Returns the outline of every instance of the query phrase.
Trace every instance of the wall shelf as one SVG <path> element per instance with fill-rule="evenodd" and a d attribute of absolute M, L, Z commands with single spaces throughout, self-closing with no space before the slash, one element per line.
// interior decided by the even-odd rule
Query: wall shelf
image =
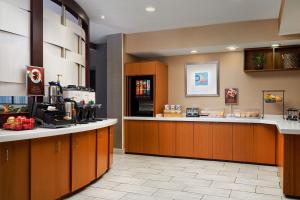
<path fill-rule="evenodd" d="M 291 71 L 300 70 L 300 45 L 294 45 L 292 46 L 282 46 L 275 48 L 269 47 L 257 48 L 245 49 L 244 52 L 244 70 L 246 73 L 257 72 L 263 72 L 286 71 Z M 257 69 L 255 64 L 253 60 L 254 56 L 258 54 L 263 54 L 265 57 L 266 62 L 264 64 L 262 69 Z"/>

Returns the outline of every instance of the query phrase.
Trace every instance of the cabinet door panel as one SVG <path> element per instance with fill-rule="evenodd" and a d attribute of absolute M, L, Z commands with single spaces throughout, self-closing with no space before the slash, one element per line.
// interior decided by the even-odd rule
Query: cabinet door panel
<path fill-rule="evenodd" d="M 74 191 L 88 184 L 95 179 L 96 175 L 96 131 L 94 130 L 92 131 L 72 134 L 72 191 Z"/>
<path fill-rule="evenodd" d="M 126 76 L 130 76 L 139 75 L 140 73 L 140 64 L 138 63 L 129 63 L 125 65 L 125 74 Z"/>
<path fill-rule="evenodd" d="M 213 159 L 224 160 L 232 160 L 232 152 L 233 154 L 232 141 L 233 137 L 232 136 L 232 124 L 228 123 L 214 123 L 213 126 Z"/>
<path fill-rule="evenodd" d="M 275 135 L 276 137 L 275 127 L 271 125 L 260 125 L 256 124 L 258 125 L 254 125 L 254 156 L 255 162 L 263 164 L 270 164 L 274 165 L 275 163 Z"/>
<path fill-rule="evenodd" d="M 160 155 L 173 156 L 175 155 L 175 143 L 176 131 L 175 122 L 158 122 L 159 141 L 159 153 Z"/>
<path fill-rule="evenodd" d="M 142 121 L 129 121 L 131 120 L 125 122 L 125 123 L 126 145 L 125 150 L 126 148 L 126 152 L 137 153 L 141 153 L 143 152 L 143 148 L 142 144 L 143 140 L 143 133 Z"/>
<path fill-rule="evenodd" d="M 254 162 L 254 140 L 253 125 L 251 124 L 234 124 L 233 127 L 233 160 L 237 161 L 248 162 Z"/>
<path fill-rule="evenodd" d="M 31 141 L 31 199 L 34 200 L 44 199 L 47 200 L 56 199 L 70 192 L 70 138 L 69 134 L 64 136 L 50 137 L 47 138 L 35 139 Z"/>
<path fill-rule="evenodd" d="M 213 140 L 212 125 L 209 123 L 199 123 L 195 122 L 194 125 L 194 153 L 195 157 L 200 158 L 212 159 L 212 146 Z"/>
<path fill-rule="evenodd" d="M 156 72 L 156 62 L 143 62 L 141 63 L 140 64 L 140 74 L 143 75 L 154 75 Z"/>
<path fill-rule="evenodd" d="M 158 136 L 158 123 L 155 121 L 144 121 L 143 124 L 143 153 L 150 154 L 157 154 L 159 153 Z"/>
<path fill-rule="evenodd" d="M 176 122 L 176 155 L 178 156 L 189 157 L 193 157 L 194 154 L 193 147 L 194 134 L 193 129 L 193 122 Z"/>
<path fill-rule="evenodd" d="M 114 126 L 110 126 L 109 129 L 109 166 L 110 168 L 113 162 L 113 158 L 114 144 L 114 130 L 115 130 Z"/>
<path fill-rule="evenodd" d="M 29 141 L 21 141 L 4 143 L 0 143 L 0 199 L 7 200 L 29 200 L 29 186 L 30 182 L 29 171 Z"/>
<path fill-rule="evenodd" d="M 101 128 L 103 129 L 98 129 L 97 136 L 97 177 L 99 177 L 101 176 L 107 171 L 109 163 L 108 164 L 109 152 L 109 129 L 107 128 Z"/>

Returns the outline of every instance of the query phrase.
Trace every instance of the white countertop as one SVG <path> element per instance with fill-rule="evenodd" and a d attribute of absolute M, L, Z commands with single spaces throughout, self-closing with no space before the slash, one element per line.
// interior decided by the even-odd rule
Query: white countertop
<path fill-rule="evenodd" d="M 264 119 L 246 118 L 236 118 L 232 117 L 222 118 L 197 117 L 124 117 L 125 120 L 141 120 L 168 121 L 177 121 L 198 122 L 202 122 L 231 123 L 246 123 L 265 124 L 276 125 L 280 133 L 285 134 L 299 134 L 300 136 L 300 123 L 297 121 L 292 121 L 284 120 L 282 116 L 276 115 L 266 115 Z"/>
<path fill-rule="evenodd" d="M 17 131 L 4 130 L 0 130 L 0 142 L 5 142 L 23 140 L 38 138 L 68 134 L 82 132 L 97 129 L 106 127 L 114 125 L 118 122 L 117 119 L 107 119 L 102 121 L 86 124 L 74 125 L 70 127 L 66 128 L 52 129 L 41 128 L 37 128 L 33 130 Z"/>

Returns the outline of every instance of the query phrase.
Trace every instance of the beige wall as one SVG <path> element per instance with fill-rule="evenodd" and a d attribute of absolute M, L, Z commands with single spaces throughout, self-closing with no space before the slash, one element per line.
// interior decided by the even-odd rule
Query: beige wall
<path fill-rule="evenodd" d="M 271 43 L 274 41 L 296 40 L 300 38 L 300 35 L 282 36 L 278 35 L 278 19 L 273 19 L 269 20 L 252 21 L 231 23 L 189 28 L 185 28 L 169 30 L 141 33 L 127 34 L 125 38 L 126 45 L 125 48 L 125 53 L 138 54 L 150 52 L 153 53 L 163 51 L 171 51 L 181 49 L 195 48 L 214 49 L 215 46 L 240 45 L 239 47 L 263 44 L 264 45 Z"/>
<path fill-rule="evenodd" d="M 224 105 L 224 89 L 228 87 L 235 87 L 239 88 L 240 94 L 238 107 L 245 108 L 257 108 L 261 109 L 262 105 L 262 89 L 282 89 L 286 90 L 286 106 L 296 106 L 300 108 L 300 72 L 272 72 L 250 73 L 245 73 L 243 70 L 243 52 L 229 52 L 227 53 L 217 53 L 201 55 L 194 55 L 165 57 L 159 59 L 169 65 L 169 104 L 180 104 L 185 107 L 190 106 L 196 106 L 202 108 L 225 108 L 229 111 L 229 107 Z M 219 61 L 220 65 L 220 97 L 185 97 L 185 74 L 184 67 L 186 63 L 208 62 L 206 61 Z M 273 106 L 267 108 L 270 114 L 278 114 L 280 106 L 277 106 L 275 110 Z"/>

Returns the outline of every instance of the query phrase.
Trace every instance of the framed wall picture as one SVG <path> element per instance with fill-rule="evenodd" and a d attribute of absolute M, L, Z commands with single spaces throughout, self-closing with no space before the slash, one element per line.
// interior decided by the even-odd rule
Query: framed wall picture
<path fill-rule="evenodd" d="M 219 65 L 218 61 L 212 61 L 214 62 L 200 63 L 196 63 L 186 64 L 185 68 L 186 84 L 186 96 L 219 96 Z"/>
<path fill-rule="evenodd" d="M 44 68 L 42 67 L 31 66 L 27 66 L 26 80 L 27 88 L 27 95 L 30 96 L 44 96 L 45 91 L 44 90 Z"/>
<path fill-rule="evenodd" d="M 232 104 L 238 104 L 238 94 L 239 96 L 238 88 L 226 88 L 225 91 L 225 104 L 229 105 Z"/>

